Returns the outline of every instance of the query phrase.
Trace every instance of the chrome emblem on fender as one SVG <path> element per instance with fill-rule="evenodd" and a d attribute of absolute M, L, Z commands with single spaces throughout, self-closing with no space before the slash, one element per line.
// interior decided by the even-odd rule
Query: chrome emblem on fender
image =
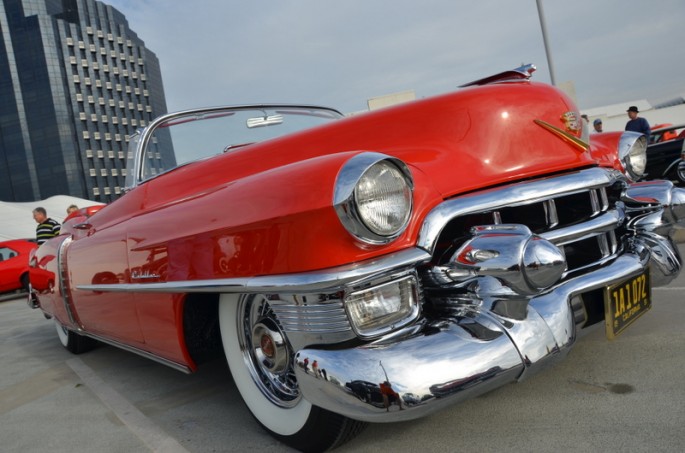
<path fill-rule="evenodd" d="M 161 277 L 160 275 L 155 273 L 148 270 L 143 270 L 145 271 L 134 270 L 131 274 L 131 279 L 158 279 Z"/>
<path fill-rule="evenodd" d="M 567 131 L 572 132 L 577 132 L 581 130 L 581 124 L 578 115 L 574 111 L 570 111 L 565 113 L 561 116 L 561 120 L 564 122 Z"/>

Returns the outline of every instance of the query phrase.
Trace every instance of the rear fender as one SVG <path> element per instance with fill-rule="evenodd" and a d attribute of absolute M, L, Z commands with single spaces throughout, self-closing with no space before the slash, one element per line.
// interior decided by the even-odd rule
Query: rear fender
<path fill-rule="evenodd" d="M 76 328 L 77 326 L 73 324 L 67 312 L 59 282 L 58 257 L 61 246 L 68 236 L 66 235 L 60 235 L 60 236 L 50 239 L 37 248 L 31 258 L 31 265 L 29 269 L 30 280 L 33 291 L 38 299 L 41 309 L 47 314 L 58 319 L 64 326 Z"/>

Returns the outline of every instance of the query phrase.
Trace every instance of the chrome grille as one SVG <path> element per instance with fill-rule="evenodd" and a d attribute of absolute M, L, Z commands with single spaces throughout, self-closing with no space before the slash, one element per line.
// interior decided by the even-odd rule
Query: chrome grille
<path fill-rule="evenodd" d="M 313 334 L 350 333 L 351 329 L 342 301 L 337 299 L 309 303 L 307 299 L 312 296 L 280 295 L 276 298 L 270 298 L 269 302 L 272 309 L 276 314 L 284 330 L 291 332 L 306 332 Z"/>
<path fill-rule="evenodd" d="M 431 212 L 422 231 L 420 243 L 434 255 L 433 264 L 443 265 L 470 236 L 470 228 L 480 225 L 505 224 L 521 224 L 526 226 L 534 233 L 552 242 L 564 250 L 568 264 L 566 275 L 603 263 L 617 254 L 619 250 L 616 231 L 624 222 L 625 216 L 623 204 L 615 202 L 624 185 L 622 178 L 614 172 L 596 168 L 551 178 L 510 185 L 449 200 Z"/>

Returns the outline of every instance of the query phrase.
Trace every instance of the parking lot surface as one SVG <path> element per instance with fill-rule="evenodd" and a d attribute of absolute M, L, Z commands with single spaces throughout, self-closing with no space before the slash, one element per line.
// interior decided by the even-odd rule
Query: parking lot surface
<path fill-rule="evenodd" d="M 685 441 L 685 279 L 683 275 L 667 287 L 653 289 L 653 308 L 614 341 L 608 341 L 600 328 L 581 338 L 563 362 L 521 383 L 510 385 L 417 421 L 371 425 L 360 436 L 336 451 L 342 452 L 463 452 L 524 451 L 681 452 Z M 76 357 L 61 347 L 52 321 L 45 319 L 39 310 L 29 310 L 23 298 L 0 301 L 0 426 L 1 452 L 226 452 L 256 450 L 269 452 L 290 451 L 263 431 L 244 407 L 223 360 L 212 361 L 190 376 L 121 350 L 105 345 Z"/>

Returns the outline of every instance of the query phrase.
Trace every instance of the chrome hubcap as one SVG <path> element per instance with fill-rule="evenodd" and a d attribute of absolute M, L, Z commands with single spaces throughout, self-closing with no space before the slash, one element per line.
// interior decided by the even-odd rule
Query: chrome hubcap
<path fill-rule="evenodd" d="M 272 373 L 281 373 L 286 372 L 290 364 L 288 347 L 285 342 L 278 326 L 273 319 L 265 318 L 253 327 L 252 336 L 253 355 L 260 364 L 267 370 Z"/>
<path fill-rule="evenodd" d="M 294 407 L 300 399 L 300 394 L 293 368 L 292 352 L 275 314 L 266 300 L 263 296 L 246 296 L 240 301 L 238 313 L 242 314 L 242 318 L 238 319 L 240 325 L 238 330 L 241 349 L 243 353 L 245 362 L 254 382 L 263 394 L 272 402 L 281 407 Z"/>

